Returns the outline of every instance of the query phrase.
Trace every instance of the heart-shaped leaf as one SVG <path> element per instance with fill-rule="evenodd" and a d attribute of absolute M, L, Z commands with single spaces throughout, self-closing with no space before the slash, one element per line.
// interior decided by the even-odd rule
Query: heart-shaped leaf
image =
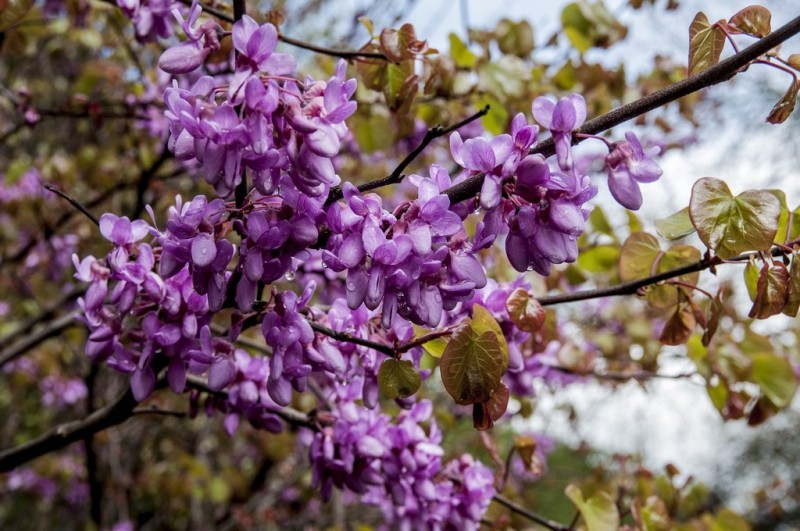
<path fill-rule="evenodd" d="M 800 266 L 798 263 L 797 255 L 794 255 L 792 260 L 788 285 L 788 292 L 787 301 L 782 313 L 795 318 L 800 308 Z"/>
<path fill-rule="evenodd" d="M 710 24 L 705 14 L 699 11 L 690 26 L 689 31 L 690 42 L 689 53 L 689 75 L 694 75 L 718 63 L 723 48 L 725 43 L 725 33 L 716 25 Z"/>
<path fill-rule="evenodd" d="M 781 210 L 780 201 L 772 193 L 762 190 L 748 190 L 734 198 L 726 183 L 718 179 L 707 177 L 697 181 L 693 187 L 689 210 L 690 217 L 702 241 L 721 258 L 730 259 L 745 251 L 768 250 L 771 246 L 778 228 L 778 223 Z"/>
<path fill-rule="evenodd" d="M 690 308 L 678 308 L 666 323 L 659 340 L 666 345 L 676 346 L 685 343 L 691 336 L 696 325 L 696 319 L 693 312 Z"/>
<path fill-rule="evenodd" d="M 521 330 L 531 333 L 538 331 L 544 325 L 545 319 L 545 313 L 544 309 L 538 301 L 529 295 L 527 291 L 521 288 L 517 288 L 511 292 L 506 301 L 506 309 L 512 322 Z"/>
<path fill-rule="evenodd" d="M 502 351 L 496 333 L 488 331 L 478 336 L 470 323 L 465 323 L 456 329 L 443 353 L 440 364 L 441 377 L 445 388 L 458 404 L 463 405 L 486 402 L 499 387 L 507 360 Z"/>
<path fill-rule="evenodd" d="M 381 365 L 377 377 L 379 386 L 381 391 L 386 397 L 391 399 L 408 397 L 416 393 L 420 387 L 421 383 L 421 376 L 417 370 L 410 361 L 404 360 L 397 360 L 389 358 L 384 361 Z"/>
<path fill-rule="evenodd" d="M 765 7 L 758 5 L 751 5 L 741 10 L 731 17 L 728 22 L 728 29 L 730 33 L 735 34 L 743 33 L 757 37 L 763 37 L 767 35 L 771 32 L 771 12 Z"/>

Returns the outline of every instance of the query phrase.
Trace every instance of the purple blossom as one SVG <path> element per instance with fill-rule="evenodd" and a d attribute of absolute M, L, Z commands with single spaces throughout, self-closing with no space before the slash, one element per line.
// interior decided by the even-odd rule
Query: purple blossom
<path fill-rule="evenodd" d="M 544 127 L 550 130 L 554 140 L 558 163 L 562 170 L 567 171 L 572 170 L 572 155 L 571 151 L 572 137 L 572 132 L 584 123 L 587 113 L 585 100 L 581 94 L 573 94 L 565 98 L 561 98 L 556 104 L 544 97 L 537 97 L 532 104 L 532 113 L 537 122 Z"/>
<path fill-rule="evenodd" d="M 232 30 L 234 46 L 238 53 L 236 64 L 236 70 L 229 85 L 228 96 L 231 101 L 237 102 L 241 101 L 240 89 L 244 86 L 248 79 L 258 72 L 264 72 L 276 75 L 291 75 L 295 68 L 294 58 L 287 54 L 274 53 L 277 42 L 277 31 L 273 25 L 268 23 L 260 26 L 248 15 L 244 15 L 241 19 L 234 24 Z"/>
<path fill-rule="evenodd" d="M 616 143 L 605 159 L 605 163 L 608 170 L 608 184 L 613 197 L 623 206 L 631 210 L 638 210 L 642 204 L 642 197 L 638 183 L 646 183 L 655 182 L 662 174 L 662 170 L 652 158 L 659 153 L 659 147 L 655 148 L 646 153 L 634 132 L 627 132 L 625 136 L 627 141 Z"/>

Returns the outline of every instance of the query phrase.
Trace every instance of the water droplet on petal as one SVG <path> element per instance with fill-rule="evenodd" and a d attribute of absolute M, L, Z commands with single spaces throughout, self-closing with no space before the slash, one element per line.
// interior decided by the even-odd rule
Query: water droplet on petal
<path fill-rule="evenodd" d="M 284 278 L 288 281 L 292 281 L 295 279 L 295 275 L 294 271 L 289 270 L 284 276 Z"/>

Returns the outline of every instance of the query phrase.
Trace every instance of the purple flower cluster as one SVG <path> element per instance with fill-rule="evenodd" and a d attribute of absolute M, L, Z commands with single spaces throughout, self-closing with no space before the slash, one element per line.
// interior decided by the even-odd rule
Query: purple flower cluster
<path fill-rule="evenodd" d="M 428 401 L 420 401 L 399 415 L 393 424 L 387 416 L 346 401 L 338 405 L 335 413 L 338 418 L 333 426 L 324 428 L 314 436 L 310 449 L 314 484 L 320 486 L 325 500 L 329 497 L 333 486 L 361 494 L 363 502 L 379 506 L 382 510 L 387 523 L 398 529 L 476 529 L 495 492 L 492 473 L 486 467 L 467 456 L 443 466 L 442 459 L 441 434 L 432 416 L 432 404 Z M 420 424 L 429 422 L 428 432 Z"/>
<path fill-rule="evenodd" d="M 240 349 L 236 349 L 233 358 L 237 372 L 228 388 L 227 397 L 209 396 L 209 405 L 225 414 L 224 426 L 228 434 L 232 436 L 238 427 L 241 417 L 245 418 L 255 428 L 277 433 L 281 432 L 283 428 L 283 423 L 275 413 L 281 407 L 273 401 L 268 391 L 268 383 L 270 376 L 270 370 L 269 361 L 262 357 L 252 357 Z M 192 398 L 197 399 L 196 393 Z"/>
<path fill-rule="evenodd" d="M 185 385 L 187 369 L 196 375 L 209 371 L 209 384 L 219 390 L 231 381 L 235 372 L 231 357 L 234 348 L 222 339 L 212 337 L 208 326 L 212 317 L 207 296 L 196 293 L 188 264 L 167 279 L 154 272 L 155 256 L 149 243 L 137 243 L 150 231 L 146 223 L 104 213 L 100 221 L 101 233 L 115 245 L 103 263 L 90 256 L 79 262 L 77 256 L 72 256 L 77 270 L 76 278 L 90 284 L 85 297 L 78 300 L 83 313 L 82 318 L 90 330 L 85 353 L 95 362 L 106 360 L 109 366 L 119 371 L 132 374 L 132 389 L 137 400 L 143 400 L 152 392 L 155 384 L 155 374 L 152 365 L 157 355 L 161 355 L 168 365 L 167 379 L 174 392 L 182 392 Z"/>
<path fill-rule="evenodd" d="M 154 231 L 161 248 L 159 267 L 159 274 L 162 279 L 168 279 L 184 269 L 187 264 L 194 289 L 199 295 L 208 295 L 208 303 L 210 311 L 219 311 L 224 301 L 229 274 L 226 270 L 235 252 L 234 245 L 224 238 L 224 224 L 227 220 L 227 209 L 223 200 L 217 198 L 209 203 L 205 196 L 196 196 L 191 202 L 184 204 L 180 196 L 176 196 L 176 206 L 170 207 L 166 230 L 162 233 Z"/>
<path fill-rule="evenodd" d="M 485 273 L 464 230 L 461 217 L 450 209 L 449 197 L 441 192 L 452 185 L 445 168 L 433 165 L 430 178 L 412 174 L 408 180 L 418 187 L 418 199 L 403 206 L 403 213 L 400 219 L 383 208 L 381 198 L 374 194 L 361 195 L 355 187 L 346 182 L 343 188 L 346 204 L 337 204 L 328 210 L 327 222 L 332 234 L 323 255 L 323 262 L 334 271 L 347 271 L 347 305 L 354 310 L 363 303 L 372 311 L 382 304 L 382 320 L 384 328 L 390 328 L 397 315 L 416 323 L 436 327 L 440 322 L 444 311 L 453 309 L 458 303 L 469 299 L 475 289 L 486 285 Z"/>
<path fill-rule="evenodd" d="M 476 233 L 476 247 L 483 248 L 490 246 L 498 235 L 507 231 L 506 252 L 513 267 L 519 271 L 532 270 L 547 276 L 553 264 L 576 261 L 578 252 L 577 239 L 584 230 L 590 209 L 584 205 L 598 192 L 588 177 L 579 174 L 573 164 L 570 150 L 572 130 L 582 124 L 586 116 L 585 102 L 581 96 L 574 95 L 555 104 L 544 98 L 537 98 L 532 105 L 533 113 L 539 123 L 550 129 L 555 141 L 559 170 L 555 172 L 541 155 L 528 155 L 529 149 L 537 139 L 538 131 L 536 127 L 528 124 L 521 113 L 514 118 L 510 135 L 500 135 L 489 141 L 482 138 L 476 138 L 463 142 L 456 132 L 451 137 L 451 151 L 455 160 L 464 170 L 456 180 L 479 174 L 485 174 L 479 205 L 488 212 Z M 512 176 L 516 176 L 515 185 L 511 186 Z"/>
<path fill-rule="evenodd" d="M 171 14 L 174 4 L 173 0 L 117 0 L 117 4 L 125 15 L 132 20 L 137 40 L 144 42 L 153 41 L 160 37 L 165 38 L 172 34 Z"/>

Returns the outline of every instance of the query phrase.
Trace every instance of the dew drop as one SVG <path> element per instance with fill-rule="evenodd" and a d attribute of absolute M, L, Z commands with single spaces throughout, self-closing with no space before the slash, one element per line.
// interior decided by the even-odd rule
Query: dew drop
<path fill-rule="evenodd" d="M 327 263 L 323 261 L 322 262 L 322 267 L 323 269 L 327 269 L 328 267 Z"/>
<path fill-rule="evenodd" d="M 284 278 L 288 281 L 292 281 L 295 279 L 295 275 L 294 271 L 289 270 L 284 276 Z"/>
<path fill-rule="evenodd" d="M 529 272 L 534 271 L 534 267 L 532 265 L 528 265 L 527 269 L 525 269 Z"/>
<path fill-rule="evenodd" d="M 479 205 L 473 212 L 474 215 L 479 215 L 481 212 L 481 208 Z"/>

